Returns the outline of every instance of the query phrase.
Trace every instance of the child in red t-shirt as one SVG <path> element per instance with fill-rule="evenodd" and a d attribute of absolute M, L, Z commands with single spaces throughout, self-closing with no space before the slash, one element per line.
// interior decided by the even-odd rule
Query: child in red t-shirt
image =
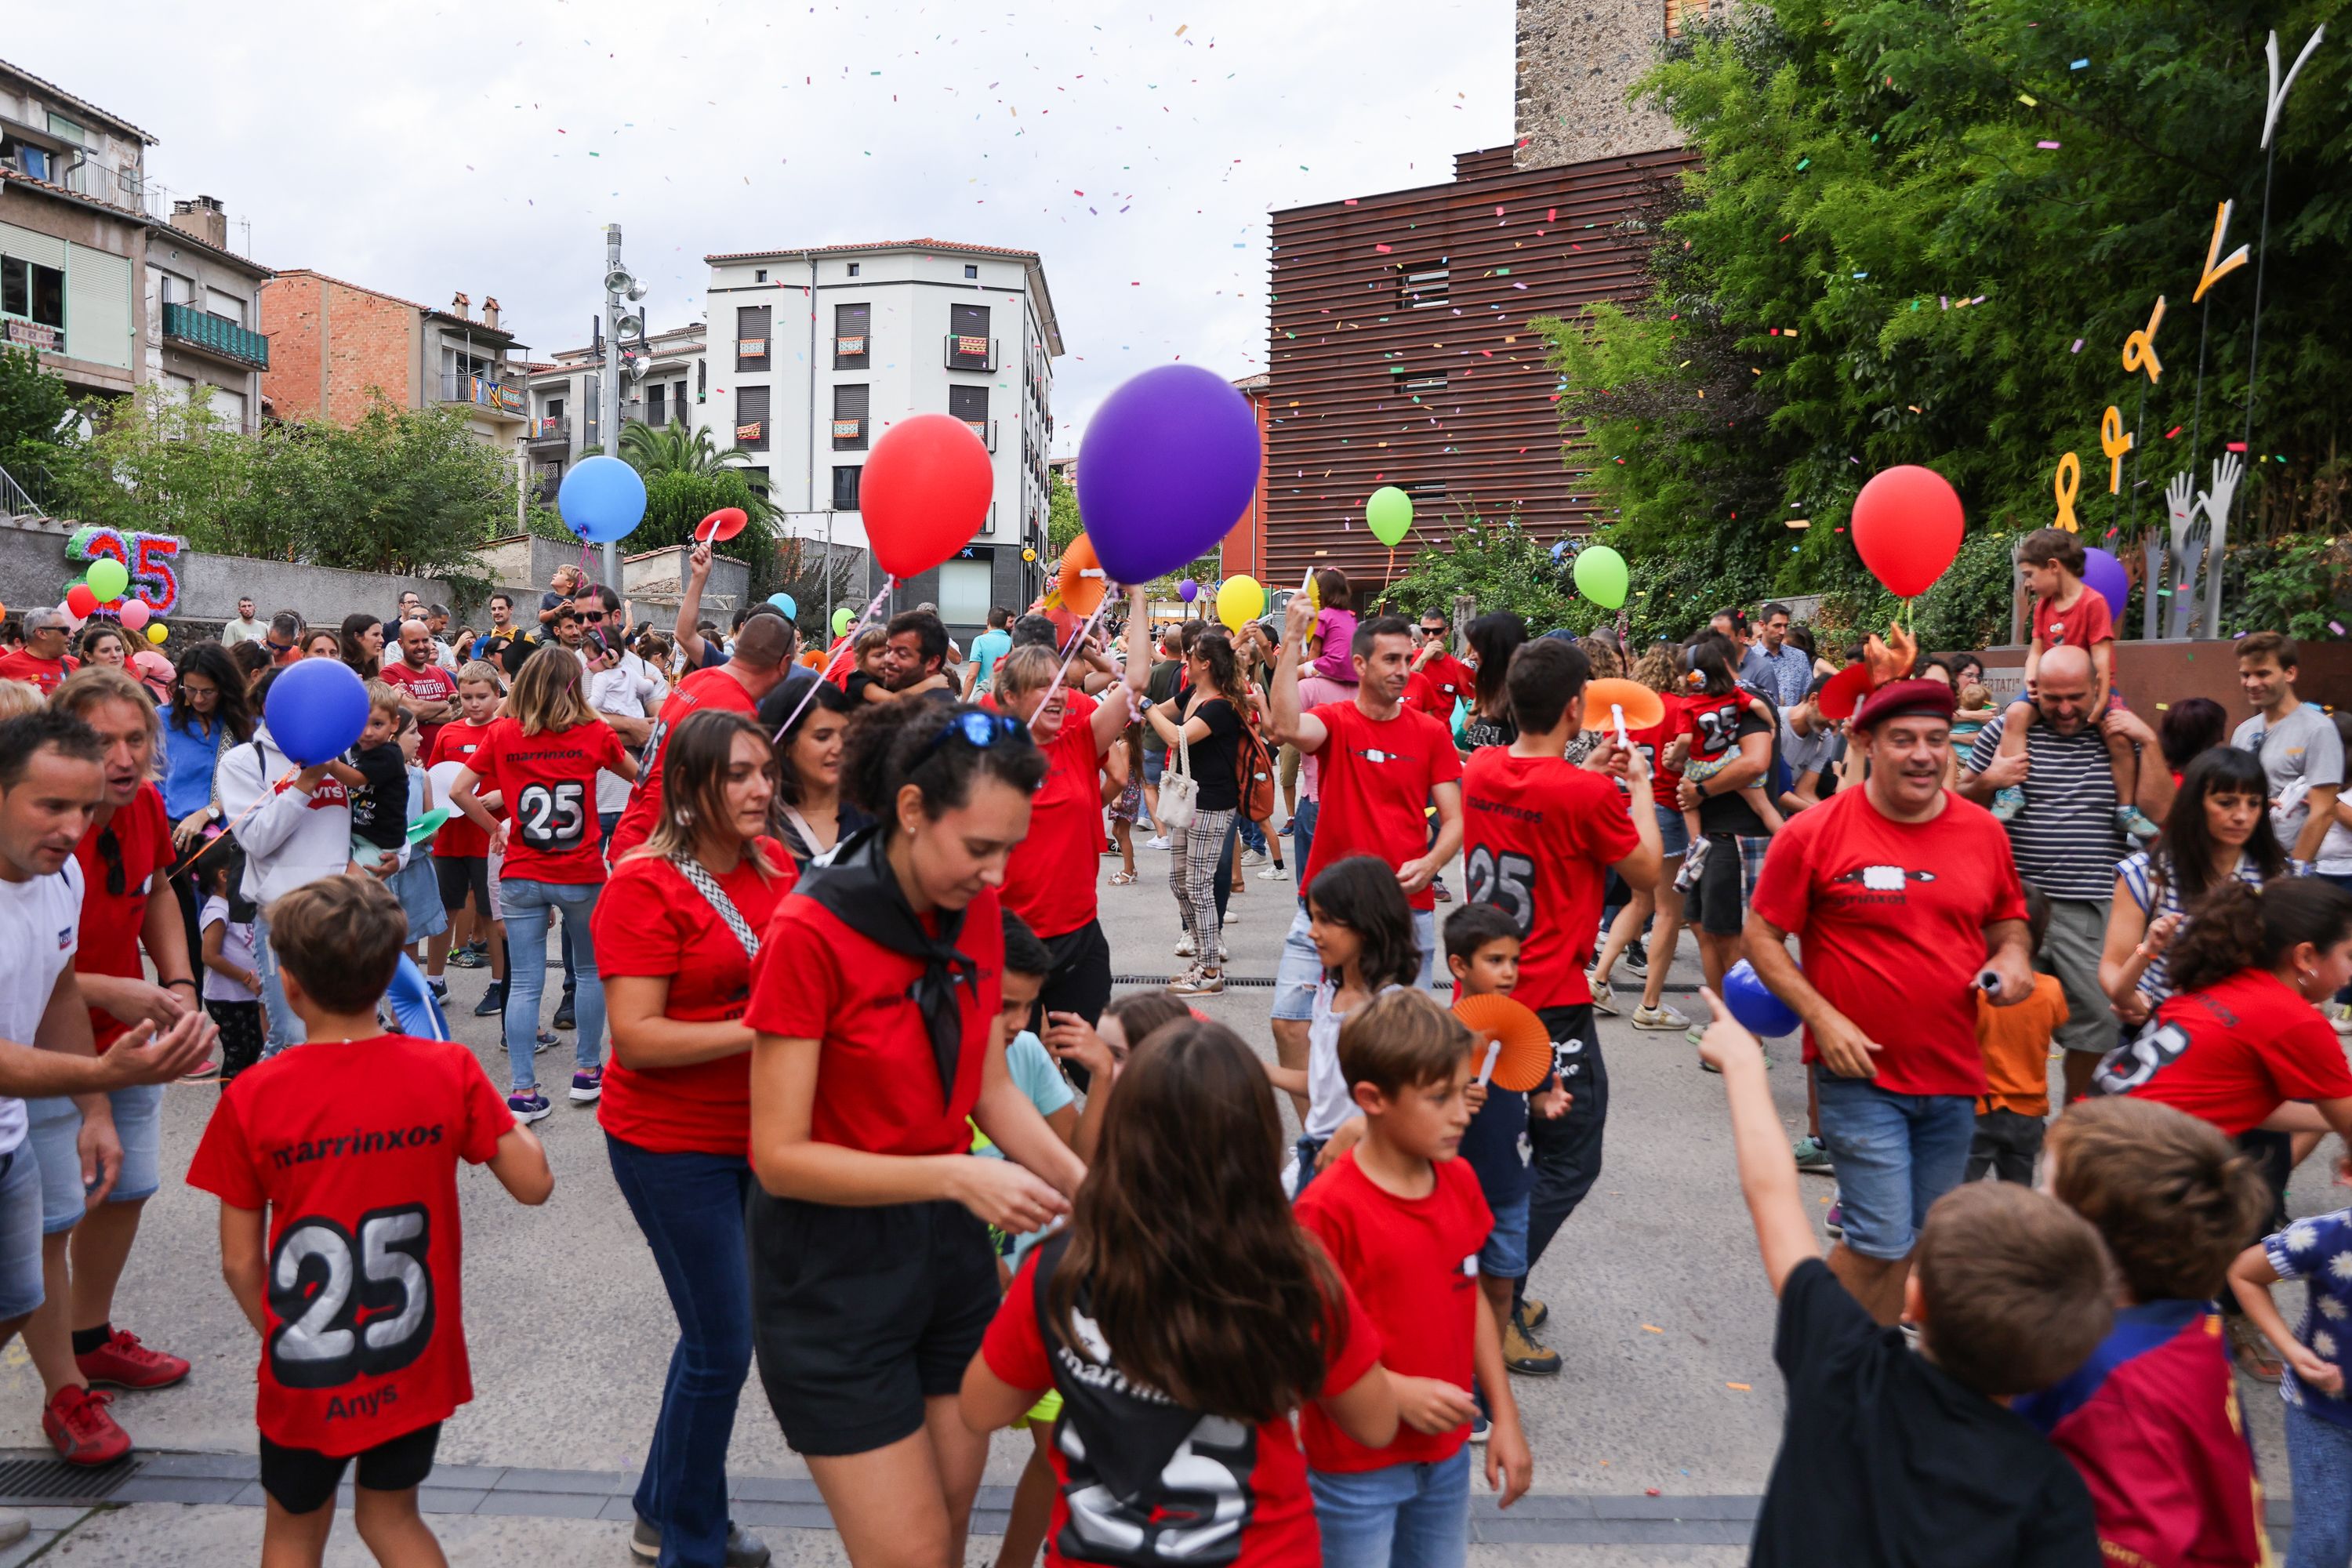
<path fill-rule="evenodd" d="M 1397 1559 L 1419 1562 L 1466 1539 L 1470 1483 L 1468 1444 L 1476 1406 L 1469 1383 L 1475 1377 L 1491 1411 L 1486 1474 L 1507 1508 L 1531 1484 L 1532 1462 L 1506 1373 L 1496 1317 L 1484 1307 L 1477 1258 L 1494 1222 L 1474 1172 L 1455 1156 L 1473 1113 L 1465 1091 L 1474 1074 L 1469 1032 L 1423 992 L 1402 990 L 1385 993 L 1351 1015 L 1340 1031 L 1339 1053 L 1351 1096 L 1366 1120 L 1363 1138 L 1298 1196 L 1297 1217 L 1322 1244 L 1380 1331 L 1403 1429 L 1386 1446 L 1362 1445 L 1311 1407 L 1303 1414 L 1302 1433 L 1328 1563 L 1373 1561 L 1377 1543 L 1393 1542 Z"/>
<path fill-rule="evenodd" d="M 241 1073 L 224 1093 L 191 1164 L 189 1183 L 221 1197 L 223 1274 L 262 1342 L 257 1407 L 262 1485 L 268 1495 L 263 1555 L 271 1563 L 320 1563 L 332 1525 L 334 1491 L 356 1458 L 355 1524 L 380 1563 L 440 1562 L 438 1545 L 418 1513 L 416 1489 L 431 1470 L 441 1422 L 472 1396 L 461 1310 L 457 1163 L 485 1163 L 517 1200 L 537 1205 L 553 1187 L 543 1149 L 508 1110 L 471 1052 L 461 1044 L 383 1035 L 374 1014 L 400 957 L 407 922 L 397 899 L 374 878 L 339 876 L 311 883 L 275 900 L 267 912 L 288 1005 L 305 1023 L 309 1043 Z"/>
<path fill-rule="evenodd" d="M 2118 704 L 2114 692 L 2115 633 L 2106 599 L 2082 581 L 2088 555 L 2078 533 L 2046 527 L 2029 533 L 2018 548 L 2018 561 L 2026 571 L 2034 599 L 2024 676 L 2024 693 L 2006 708 L 1997 757 L 2024 755 L 2028 732 L 2039 714 L 2034 700 L 2042 657 L 2054 647 L 2079 647 L 2089 652 L 2095 674 L 2087 711 L 2100 719 Z M 2141 840 L 2155 838 L 2160 828 L 2134 804 L 2137 780 L 2137 752 L 2127 736 L 2106 736 L 2117 805 L 2114 816 L 2122 831 Z M 1997 791 L 1991 810 L 2003 822 L 2014 817 L 2026 803 L 2023 789 L 2011 785 Z"/>
<path fill-rule="evenodd" d="M 1382 1446 L 1398 1433 L 1397 1401 L 1381 1364 L 1381 1339 L 1344 1280 L 1293 1219 L 1276 1170 L 1281 1128 L 1256 1058 L 1234 1032 L 1215 1023 L 1179 1019 L 1153 1028 L 1119 1069 L 1095 1157 L 1066 1226 L 1033 1248 L 1015 1276 L 961 1386 L 961 1418 L 976 1431 L 1011 1426 L 1050 1389 L 1063 1395 L 1048 1453 L 1055 1476 L 1047 1566 L 1081 1563 L 1220 1562 L 1240 1568 L 1320 1568 L 1316 1509 L 1290 1414 L 1302 1404 L 1357 1444 Z"/>

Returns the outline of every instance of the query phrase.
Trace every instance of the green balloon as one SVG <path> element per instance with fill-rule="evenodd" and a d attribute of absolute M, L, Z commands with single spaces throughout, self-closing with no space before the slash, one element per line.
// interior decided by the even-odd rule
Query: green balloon
<path fill-rule="evenodd" d="M 1574 562 L 1573 581 L 1580 593 L 1604 609 L 1615 610 L 1622 605 L 1628 595 L 1630 578 L 1628 565 L 1618 551 L 1604 545 L 1591 545 L 1580 552 Z"/>
<path fill-rule="evenodd" d="M 1385 486 L 1373 492 L 1367 504 L 1366 519 L 1370 531 L 1381 544 L 1393 549 L 1402 541 L 1410 530 L 1412 515 L 1412 500 L 1406 492 L 1395 486 Z"/>
<path fill-rule="evenodd" d="M 834 613 L 832 624 L 834 635 L 837 637 L 845 635 L 854 618 L 853 612 L 846 606 L 838 606 Z"/>
<path fill-rule="evenodd" d="M 129 574 L 121 563 L 110 557 L 102 557 L 90 563 L 86 575 L 87 584 L 101 603 L 107 603 L 121 597 L 129 584 Z"/>

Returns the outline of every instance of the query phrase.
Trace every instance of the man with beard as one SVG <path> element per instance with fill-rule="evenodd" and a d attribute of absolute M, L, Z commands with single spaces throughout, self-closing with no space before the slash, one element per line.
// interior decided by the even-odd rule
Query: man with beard
<path fill-rule="evenodd" d="M 945 628 L 936 614 L 918 608 L 895 616 L 887 623 L 883 666 L 884 685 L 897 697 L 906 698 L 935 691 L 953 692 L 954 688 L 946 671 L 950 646 Z"/>
<path fill-rule="evenodd" d="M 2011 1005 L 2032 995 L 2033 977 L 2023 892 L 2002 826 L 1987 811 L 1944 790 L 1955 697 L 1945 684 L 1902 679 L 1881 688 L 1853 716 L 1853 742 L 1868 752 L 1867 782 L 1794 817 L 1773 840 L 1745 923 L 1746 953 L 1762 982 L 1805 1021 L 1804 1061 L 1817 1064 L 1821 1134 L 1836 1164 L 1845 1235 L 1828 1258 L 1831 1270 L 1882 1324 L 1898 1321 L 1917 1232 L 1934 1201 L 1960 1183 L 1974 1130 L 1974 1100 L 1988 1089 L 1976 1035 L 1976 994 L 1981 984 L 1996 1005 Z M 1802 968 L 1784 946 L 1790 933 L 1801 937 Z"/>

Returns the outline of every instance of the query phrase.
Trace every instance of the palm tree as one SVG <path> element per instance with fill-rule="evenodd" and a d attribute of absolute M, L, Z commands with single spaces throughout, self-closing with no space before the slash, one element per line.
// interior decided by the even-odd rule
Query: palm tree
<path fill-rule="evenodd" d="M 659 428 L 637 422 L 623 426 L 619 455 L 643 475 L 671 471 L 702 475 L 715 474 L 739 465 L 751 465 L 753 454 L 740 446 L 721 451 L 716 447 L 708 426 L 688 431 L 685 425 L 674 422 Z"/>

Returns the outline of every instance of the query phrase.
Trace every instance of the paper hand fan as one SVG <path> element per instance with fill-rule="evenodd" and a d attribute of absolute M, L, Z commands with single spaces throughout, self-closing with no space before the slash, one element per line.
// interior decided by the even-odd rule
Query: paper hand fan
<path fill-rule="evenodd" d="M 1826 682 L 1818 695 L 1818 705 L 1822 716 L 1841 722 L 1852 718 L 1873 689 L 1872 672 L 1866 663 L 1856 661 L 1840 671 Z"/>
<path fill-rule="evenodd" d="M 1502 1047 L 1491 1080 L 1498 1088 L 1524 1093 L 1539 1087 L 1553 1068 L 1553 1053 L 1549 1031 L 1534 1011 L 1513 998 L 1496 994 L 1460 996 L 1451 1010 L 1472 1031 L 1492 1036 Z"/>
<path fill-rule="evenodd" d="M 1615 732 L 1615 718 L 1612 709 L 1622 708 L 1624 724 L 1628 731 L 1648 729 L 1663 722 L 1665 711 L 1660 696 L 1637 681 L 1614 678 L 1591 680 L 1584 689 L 1582 729 Z"/>
<path fill-rule="evenodd" d="M 410 824 L 406 831 L 406 841 L 412 845 L 419 844 L 431 837 L 450 819 L 452 813 L 448 806 L 443 805 L 427 812 Z"/>
<path fill-rule="evenodd" d="M 1057 584 L 1063 607 L 1078 617 L 1091 616 L 1105 597 L 1107 580 L 1091 542 L 1083 532 L 1075 538 L 1063 554 Z"/>

